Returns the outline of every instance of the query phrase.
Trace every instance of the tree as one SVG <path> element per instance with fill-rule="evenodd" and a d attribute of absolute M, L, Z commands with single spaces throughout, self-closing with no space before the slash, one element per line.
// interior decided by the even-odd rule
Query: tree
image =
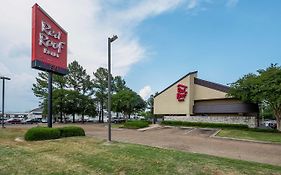
<path fill-rule="evenodd" d="M 93 87 L 94 89 L 93 83 L 91 80 L 90 75 L 87 74 L 86 69 L 83 68 L 77 61 L 73 61 L 68 67 L 69 67 L 69 73 L 67 76 L 68 88 L 72 89 L 78 92 L 84 96 L 91 97 L 94 93 Z M 86 111 L 86 107 L 87 103 L 81 103 L 81 104 L 79 107 L 82 112 L 81 114 L 82 116 L 82 123 L 84 123 L 84 111 Z"/>
<path fill-rule="evenodd" d="M 136 113 L 144 109 L 146 105 L 145 101 L 135 92 L 130 89 L 126 89 L 118 92 L 112 96 L 112 108 L 114 112 L 122 112 L 122 113 L 130 118 L 130 115 L 134 113 Z"/>
<path fill-rule="evenodd" d="M 33 84 L 33 88 L 32 88 L 34 95 L 40 99 L 40 106 L 43 106 L 47 105 L 48 89 L 48 73 L 46 72 L 39 72 L 38 75 L 38 77 L 36 77 L 36 83 Z M 64 89 L 66 86 L 66 78 L 62 76 L 54 74 L 53 75 L 53 91 L 57 90 L 58 89 Z M 60 118 L 62 122 L 62 113 L 60 110 Z M 62 101 L 61 96 L 62 98 L 62 95 L 57 98 Z M 47 110 L 44 112 L 47 113 Z"/>
<path fill-rule="evenodd" d="M 32 88 L 33 92 L 36 97 L 40 98 L 41 102 L 41 104 L 46 97 L 47 97 L 48 91 L 48 73 L 46 72 L 39 72 L 38 75 L 38 77 L 36 77 L 36 83 L 34 83 Z"/>
<path fill-rule="evenodd" d="M 84 103 L 83 101 L 78 103 L 79 100 L 84 99 L 90 99 L 94 92 L 93 89 L 93 84 L 89 75 L 87 74 L 85 69 L 80 65 L 79 65 L 77 61 L 73 61 L 73 62 L 69 64 L 69 73 L 65 77 L 53 74 L 53 102 L 56 105 L 53 108 L 54 114 L 58 114 L 59 110 L 61 122 L 62 120 L 62 115 L 66 112 L 62 108 L 64 104 L 69 102 L 65 100 L 73 100 L 71 99 L 65 99 L 65 96 L 73 97 L 77 93 L 81 94 L 77 98 L 77 102 L 79 109 L 75 109 L 72 111 L 81 111 L 82 119 L 84 123 L 84 111 L 89 111 L 89 109 L 86 109 L 86 106 L 89 106 L 88 103 Z M 36 83 L 34 84 L 32 89 L 36 97 L 39 97 L 41 100 L 41 106 L 47 106 L 48 84 L 48 72 L 40 72 L 36 79 Z M 75 113 L 70 113 L 73 115 L 75 120 Z M 69 91 L 64 90 L 67 88 Z M 88 97 L 82 97 L 86 95 Z M 78 93 L 71 92 L 75 91 Z"/>
<path fill-rule="evenodd" d="M 264 103 L 271 108 L 276 119 L 277 125 L 277 130 L 281 130 L 280 124 L 281 118 L 281 67 L 276 64 L 271 64 L 271 66 L 265 69 L 258 70 L 256 75 L 251 73 L 246 75 L 235 82 L 231 84 L 230 89 L 228 95 L 239 99 L 245 102 L 250 102 L 257 103 L 261 106 Z"/>
<path fill-rule="evenodd" d="M 97 69 L 96 72 L 93 73 L 94 77 L 93 82 L 93 86 L 95 90 L 95 96 L 97 100 L 99 103 L 99 122 L 103 122 L 104 116 L 104 111 L 105 105 L 107 101 L 108 91 L 108 70 L 104 68 L 101 67 Z M 112 82 L 112 86 L 113 84 L 113 78 L 111 78 Z"/>
<path fill-rule="evenodd" d="M 114 81 L 113 91 L 116 92 L 120 92 L 122 90 L 128 89 L 128 86 L 127 88 L 126 83 L 124 79 L 123 80 L 121 76 L 115 76 L 113 81 Z"/>
<path fill-rule="evenodd" d="M 153 121 L 154 125 L 156 122 L 156 118 L 154 114 L 154 97 L 155 96 L 151 95 L 150 96 L 147 100 L 146 102 L 148 110 L 149 110 L 148 113 L 149 117 L 153 117 Z"/>
<path fill-rule="evenodd" d="M 90 75 L 87 74 L 86 69 L 85 69 L 76 61 L 71 62 L 68 67 L 69 69 L 69 73 L 67 76 L 67 81 L 68 87 L 84 95 L 90 96 L 94 94 L 93 88 L 93 84 L 91 80 Z"/>

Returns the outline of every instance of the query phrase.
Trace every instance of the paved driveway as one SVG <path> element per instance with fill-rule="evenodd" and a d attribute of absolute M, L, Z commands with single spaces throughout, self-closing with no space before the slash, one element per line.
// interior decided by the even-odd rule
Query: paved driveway
<path fill-rule="evenodd" d="M 257 143 L 242 141 L 228 140 L 208 137 L 216 131 L 210 130 L 205 130 L 186 128 L 187 129 L 173 128 L 165 128 L 161 127 L 161 128 L 154 129 L 141 132 L 141 131 L 126 129 L 112 129 L 112 140 L 146 145 L 165 148 L 169 148 L 191 152 L 201 153 L 206 154 L 237 159 L 252 161 L 277 165 L 281 166 L 281 144 L 271 144 Z M 105 125 L 83 125 L 87 135 L 96 137 L 104 139 L 107 139 L 107 129 Z"/>

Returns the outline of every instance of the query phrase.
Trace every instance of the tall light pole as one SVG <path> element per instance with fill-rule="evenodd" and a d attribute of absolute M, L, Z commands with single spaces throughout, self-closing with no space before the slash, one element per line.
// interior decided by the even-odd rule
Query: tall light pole
<path fill-rule="evenodd" d="M 4 80 L 3 81 L 2 97 L 2 128 L 5 128 L 4 123 L 4 102 L 5 88 L 5 80 L 11 80 L 11 79 L 7 77 L 1 76 L 0 79 Z"/>
<path fill-rule="evenodd" d="M 111 39 L 109 36 L 108 41 L 108 140 L 110 143 L 111 139 L 111 42 L 115 41 L 118 38 L 117 35 L 113 35 L 113 36 Z"/>

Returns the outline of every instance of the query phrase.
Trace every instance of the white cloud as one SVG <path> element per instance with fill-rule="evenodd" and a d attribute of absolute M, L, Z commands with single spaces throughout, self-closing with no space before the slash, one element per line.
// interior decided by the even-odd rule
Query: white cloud
<path fill-rule="evenodd" d="M 26 109 L 37 103 L 31 90 L 36 75 L 38 71 L 31 69 L 31 8 L 36 2 L 55 19 L 68 33 L 68 48 L 69 52 L 68 57 L 68 63 L 76 60 L 87 70 L 90 75 L 100 66 L 107 67 L 107 38 L 114 34 L 118 35 L 119 39 L 112 43 L 112 71 L 114 75 L 126 75 L 130 70 L 133 65 L 150 55 L 147 49 L 139 41 L 136 29 L 144 20 L 173 10 L 183 5 L 187 5 L 189 10 L 197 8 L 204 2 L 209 2 L 212 0 L 144 0 L 140 1 L 134 0 L 129 1 L 125 0 L 114 0 L 110 1 L 98 0 L 79 0 L 81 1 L 58 0 L 16 0 L 10 1 L 6 0 L 1 2 L 0 11 L 0 25 L 1 29 L 0 36 L 0 75 L 10 76 L 12 79 L 9 83 L 6 95 L 10 94 L 10 110 L 15 111 Z M 236 4 L 238 0 L 228 0 L 228 4 Z"/>
<path fill-rule="evenodd" d="M 148 86 L 143 87 L 139 92 L 139 94 L 142 98 L 146 100 L 150 95 L 151 95 L 152 91 L 151 87 L 147 85 Z"/>
<path fill-rule="evenodd" d="M 239 0 L 227 0 L 226 5 L 228 7 L 235 7 L 237 4 Z"/>
<path fill-rule="evenodd" d="M 187 9 L 188 7 L 188 9 L 192 9 L 196 7 L 198 4 L 198 0 L 189 0 L 188 5 Z"/>
<path fill-rule="evenodd" d="M 75 59 L 91 74 L 100 66 L 107 67 L 107 37 L 117 34 L 119 38 L 112 45 L 112 61 L 113 65 L 112 70 L 114 75 L 126 75 L 132 66 L 137 63 L 148 55 L 146 48 L 139 42 L 138 37 L 135 33 L 135 28 L 143 21 L 150 17 L 155 16 L 176 8 L 180 4 L 182 0 L 160 0 L 154 1 L 148 0 L 127 2 L 123 0 L 118 0 L 106 2 L 102 0 L 82 0 L 78 1 L 60 0 L 61 1 L 53 0 L 15 0 L 11 1 L 5 1 L 1 2 L 0 11 L 0 25 L 1 29 L 0 36 L 1 41 L 0 46 L 0 75 L 10 76 L 12 79 L 7 86 L 7 94 L 9 96 L 10 110 L 15 111 L 30 108 L 30 106 L 38 103 L 31 90 L 37 71 L 31 69 L 31 8 L 36 2 L 68 32 L 68 48 L 69 52 L 68 57 L 68 64 Z M 127 4 L 126 7 L 116 8 L 121 4 Z"/>

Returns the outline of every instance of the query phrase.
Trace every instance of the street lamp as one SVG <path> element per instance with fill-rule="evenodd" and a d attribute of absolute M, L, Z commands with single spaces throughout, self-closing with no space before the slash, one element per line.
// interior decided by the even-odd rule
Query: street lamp
<path fill-rule="evenodd" d="M 2 97 L 2 128 L 5 128 L 4 123 L 4 99 L 5 89 L 4 91 L 5 85 L 5 80 L 11 80 L 11 79 L 7 77 L 1 76 L 0 79 L 4 80 L 3 81 Z"/>
<path fill-rule="evenodd" d="M 108 140 L 110 143 L 111 139 L 111 42 L 115 41 L 118 38 L 117 35 L 113 35 L 113 36 L 111 39 L 109 36 L 108 41 Z"/>

